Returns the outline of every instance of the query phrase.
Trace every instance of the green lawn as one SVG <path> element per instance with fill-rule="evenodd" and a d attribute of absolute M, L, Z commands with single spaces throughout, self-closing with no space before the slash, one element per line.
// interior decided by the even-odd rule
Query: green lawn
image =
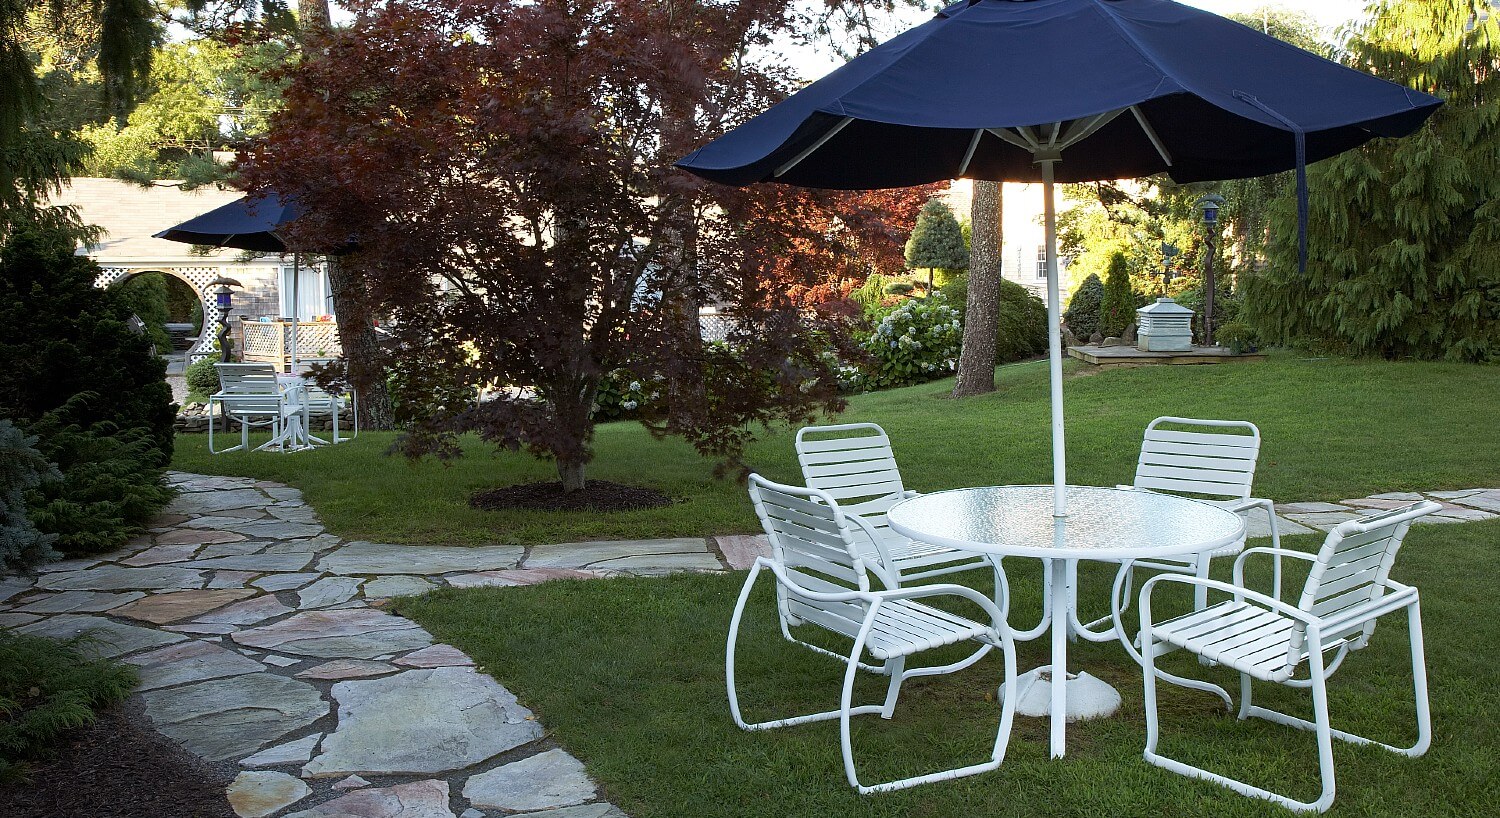
<path fill-rule="evenodd" d="M 1382 491 L 1500 486 L 1500 366 L 1306 359 L 1283 353 L 1264 363 L 1223 366 L 1163 366 L 1101 372 L 1079 364 L 1066 386 L 1069 477 L 1075 483 L 1108 485 L 1129 481 L 1144 424 L 1163 414 L 1252 419 L 1264 435 L 1256 493 L 1279 500 L 1335 500 Z M 679 441 L 655 441 L 635 423 L 601 425 L 590 477 L 658 487 L 680 501 L 669 508 L 623 513 L 480 512 L 465 503 L 476 490 L 523 481 L 556 479 L 551 466 L 511 452 L 492 457 L 489 446 L 472 440 L 466 457 L 448 466 L 431 461 L 413 465 L 386 455 L 391 435 L 364 434 L 354 443 L 286 456 L 269 452 L 208 456 L 204 435 L 178 436 L 175 469 L 273 479 L 302 488 L 330 530 L 343 536 L 381 541 L 473 544 L 497 542 L 527 543 L 740 533 L 757 529 L 740 484 L 712 478 L 712 466 Z M 873 420 L 888 428 L 909 486 L 923 491 L 962 486 L 1050 481 L 1046 365 L 1038 361 L 999 369 L 999 393 L 958 402 L 948 398 L 951 380 L 852 398 L 842 421 Z M 751 465 L 773 479 L 794 480 L 797 475 L 790 434 L 780 433 L 762 439 L 748 452 Z"/>
<path fill-rule="evenodd" d="M 1116 684 L 1125 700 L 1117 717 L 1071 725 L 1066 760 L 1047 760 L 1046 719 L 1018 718 L 1006 763 L 995 773 L 888 794 L 860 797 L 844 782 L 836 724 L 824 723 L 757 733 L 740 732 L 729 718 L 724 692 L 723 643 L 734 598 L 745 575 L 741 573 L 549 583 L 529 588 L 446 590 L 398 603 L 399 611 L 466 652 L 534 709 L 555 738 L 583 761 L 609 797 L 635 818 L 830 816 L 1091 816 L 1257 816 L 1286 813 L 1260 802 L 1147 765 L 1140 757 L 1145 735 L 1139 671 L 1116 644 L 1077 646 L 1072 664 Z M 1493 668 L 1500 659 L 1500 582 L 1488 567 L 1500 542 L 1500 522 L 1417 527 L 1403 550 L 1393 577 L 1421 588 L 1435 732 L 1431 750 L 1419 760 L 1335 742 L 1338 794 L 1333 816 L 1476 816 L 1493 814 L 1500 749 Z M 988 657 L 962 674 L 907 682 L 894 719 L 858 718 L 854 745 L 867 781 L 908 775 L 983 757 L 999 713 L 992 697 L 1000 660 Z M 1209 695 L 1162 685 L 1163 752 L 1311 800 L 1317 794 L 1315 749 L 1312 735 L 1262 721 L 1238 722 Z M 753 601 L 739 657 L 746 716 L 755 720 L 836 707 L 840 664 L 786 644 L 775 631 L 770 584 L 761 584 Z M 1396 743 L 1415 737 L 1404 618 L 1383 621 L 1370 647 L 1348 659 L 1329 689 L 1335 725 Z M 1039 571 L 1012 559 L 1015 620 L 1027 626 L 1040 614 Z M 1266 685 L 1257 687 L 1257 702 L 1305 716 L 1311 709 L 1305 692 Z M 1167 657 L 1167 668 L 1237 688 L 1222 669 L 1201 668 L 1189 657 Z M 1085 611 L 1104 605 L 1107 574 L 1098 569 L 1084 574 Z M 1022 670 L 1046 661 L 1046 639 L 1021 646 Z M 856 692 L 857 700 L 878 701 L 884 688 L 873 676 Z M 1289 547 L 1315 550 L 1319 536 L 1288 537 Z M 1149 379 L 1185 377 L 1156 369 Z"/>

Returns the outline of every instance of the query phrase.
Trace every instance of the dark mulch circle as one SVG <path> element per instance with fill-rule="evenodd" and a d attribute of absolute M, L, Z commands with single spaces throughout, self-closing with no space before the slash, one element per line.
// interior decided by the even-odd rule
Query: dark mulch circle
<path fill-rule="evenodd" d="M 124 705 L 101 712 L 94 723 L 75 732 L 70 741 L 56 748 L 53 754 L 30 764 L 29 781 L 0 785 L 0 814 L 8 818 L 61 818 L 75 816 L 101 818 L 236 818 L 224 795 L 229 777 L 153 730 L 138 706 Z"/>
<path fill-rule="evenodd" d="M 476 493 L 469 500 L 470 506 L 484 510 L 518 509 L 552 511 L 632 511 L 670 506 L 673 501 L 668 495 L 654 489 L 599 480 L 588 480 L 582 490 L 564 494 L 561 482 L 516 484 Z"/>

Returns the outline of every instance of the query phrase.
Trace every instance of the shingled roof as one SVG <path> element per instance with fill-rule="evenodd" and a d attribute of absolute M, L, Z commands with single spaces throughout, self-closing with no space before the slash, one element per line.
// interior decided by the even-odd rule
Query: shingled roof
<path fill-rule="evenodd" d="M 115 179 L 82 177 L 73 179 L 53 200 L 55 204 L 75 206 L 83 222 L 101 227 L 106 232 L 99 244 L 86 248 L 87 254 L 101 264 L 150 262 L 155 263 L 173 262 L 184 264 L 232 261 L 240 256 L 240 250 L 220 250 L 207 257 L 193 255 L 191 245 L 153 238 L 153 234 L 241 197 L 242 192 L 208 187 L 187 192 L 170 185 L 146 187 Z"/>

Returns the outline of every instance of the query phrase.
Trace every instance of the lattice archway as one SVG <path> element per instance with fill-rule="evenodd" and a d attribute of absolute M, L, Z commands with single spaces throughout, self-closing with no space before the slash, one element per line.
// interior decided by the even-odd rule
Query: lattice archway
<path fill-rule="evenodd" d="M 154 272 L 172 276 L 190 285 L 200 299 L 204 318 L 201 332 L 186 354 L 188 363 L 215 356 L 212 347 L 218 325 L 224 316 L 216 304 L 215 291 L 210 282 L 226 274 L 225 268 L 218 266 L 199 266 L 144 265 L 140 266 L 104 266 L 96 280 L 95 285 L 105 289 L 137 275 Z"/>

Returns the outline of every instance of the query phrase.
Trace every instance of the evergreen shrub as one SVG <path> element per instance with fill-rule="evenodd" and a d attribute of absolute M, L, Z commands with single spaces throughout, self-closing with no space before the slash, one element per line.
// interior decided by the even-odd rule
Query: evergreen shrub
<path fill-rule="evenodd" d="M 214 365 L 219 362 L 217 358 L 203 358 L 187 366 L 184 372 L 185 383 L 191 395 L 205 397 L 214 393 L 220 389 L 220 382 L 217 370 Z"/>
<path fill-rule="evenodd" d="M 35 448 L 38 438 L 26 435 L 9 420 L 0 418 L 0 571 L 21 569 L 58 557 L 51 545 L 57 538 L 55 534 L 45 534 L 37 529 L 28 512 L 26 493 L 48 481 L 57 480 L 62 475 Z"/>
<path fill-rule="evenodd" d="M 1129 268 L 1126 256 L 1122 253 L 1116 251 L 1111 257 L 1104 285 L 1104 289 L 1100 309 L 1098 332 L 1107 337 L 1118 337 L 1124 334 L 1127 327 L 1134 322 L 1136 301 L 1131 284 Z"/>
<path fill-rule="evenodd" d="M 1048 344 L 1046 303 L 1021 284 L 1002 278 L 999 285 L 998 326 L 996 337 L 996 363 L 1007 363 L 1026 359 L 1046 352 Z M 961 321 L 966 321 L 968 274 L 956 275 L 941 291 L 960 314 Z"/>
<path fill-rule="evenodd" d="M 1084 340 L 1100 329 L 1100 316 L 1104 293 L 1104 286 L 1097 275 L 1090 274 L 1073 294 L 1063 317 L 1064 321 L 1077 337 Z"/>

